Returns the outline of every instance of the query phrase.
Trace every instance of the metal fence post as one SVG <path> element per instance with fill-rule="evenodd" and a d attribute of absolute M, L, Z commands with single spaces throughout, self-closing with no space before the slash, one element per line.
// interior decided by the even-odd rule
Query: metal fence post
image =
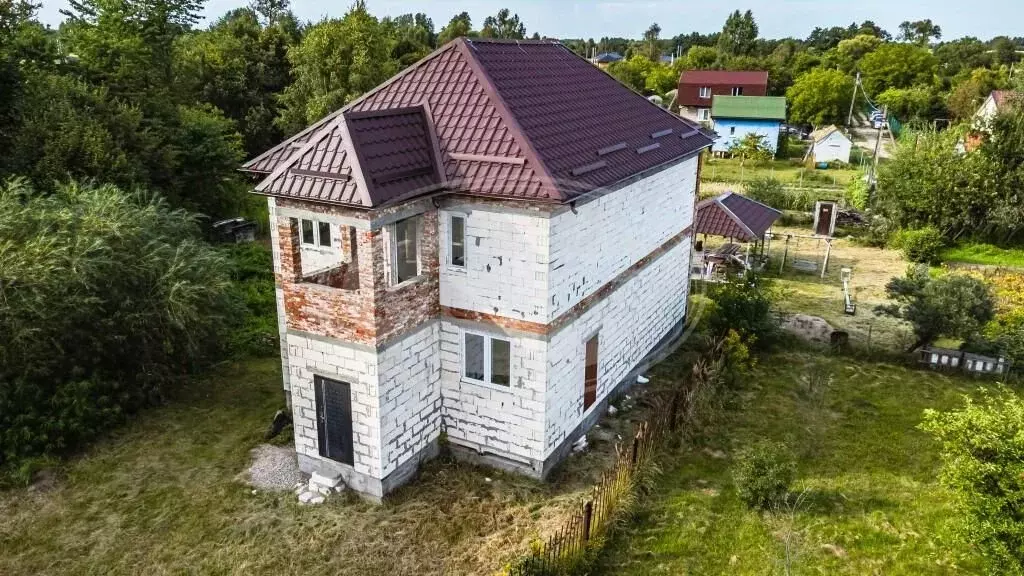
<path fill-rule="evenodd" d="M 593 501 L 587 501 L 584 506 L 583 527 L 583 539 L 585 543 L 590 540 L 591 529 L 593 509 Z"/>

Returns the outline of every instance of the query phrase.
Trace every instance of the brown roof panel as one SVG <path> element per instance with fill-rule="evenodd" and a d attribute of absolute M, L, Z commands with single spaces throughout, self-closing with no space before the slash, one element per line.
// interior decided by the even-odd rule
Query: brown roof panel
<path fill-rule="evenodd" d="M 680 85 L 693 84 L 699 84 L 705 86 L 712 86 L 717 84 L 740 85 L 768 85 L 768 71 L 735 71 L 713 70 L 689 70 L 681 72 Z"/>
<path fill-rule="evenodd" d="M 352 144 L 359 161 L 372 205 L 378 206 L 409 195 L 437 188 L 445 182 L 435 136 L 427 114 L 422 106 L 375 111 L 349 112 L 344 114 Z"/>
<path fill-rule="evenodd" d="M 695 229 L 697 233 L 727 237 L 749 242 L 761 239 L 765 233 L 781 215 L 780 211 L 744 196 L 729 191 L 719 196 L 702 201 L 697 206 L 697 213 Z"/>
<path fill-rule="evenodd" d="M 500 41 L 475 39 L 466 41 L 493 87 L 514 118 L 522 132 L 567 199 L 587 191 L 607 186 L 696 151 L 710 144 L 711 140 L 701 132 L 690 138 L 656 136 L 669 131 L 692 134 L 697 125 L 670 113 L 629 89 L 603 71 L 555 41 Z M 579 173 L 579 168 L 593 165 L 599 158 L 608 162 L 606 167 Z"/>

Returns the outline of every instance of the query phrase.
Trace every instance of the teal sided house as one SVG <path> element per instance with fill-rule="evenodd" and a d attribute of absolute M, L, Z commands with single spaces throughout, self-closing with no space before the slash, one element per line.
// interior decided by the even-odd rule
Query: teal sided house
<path fill-rule="evenodd" d="M 764 136 L 766 144 L 771 148 L 772 152 L 776 152 L 780 130 L 786 116 L 786 102 L 784 97 L 752 96 L 720 96 L 716 95 L 713 100 L 711 113 L 714 131 L 719 135 L 712 148 L 715 153 L 727 153 L 733 145 L 752 133 Z"/>

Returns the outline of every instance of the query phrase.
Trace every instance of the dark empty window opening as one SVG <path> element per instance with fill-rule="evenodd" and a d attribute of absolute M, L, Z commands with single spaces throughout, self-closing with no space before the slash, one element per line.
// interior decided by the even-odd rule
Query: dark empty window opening
<path fill-rule="evenodd" d="M 734 126 L 732 127 L 730 127 L 730 135 L 735 135 L 736 131 L 736 127 Z"/>
<path fill-rule="evenodd" d="M 465 229 L 465 216 L 452 215 L 450 222 L 450 265 L 457 267 L 465 267 L 466 262 Z"/>
<path fill-rule="evenodd" d="M 742 86 L 732 87 L 732 96 L 739 96 L 743 95 L 743 88 Z"/>
<path fill-rule="evenodd" d="M 586 342 L 585 357 L 585 362 L 583 406 L 584 412 L 588 409 L 595 403 L 597 396 L 598 370 L 598 335 L 595 335 Z"/>

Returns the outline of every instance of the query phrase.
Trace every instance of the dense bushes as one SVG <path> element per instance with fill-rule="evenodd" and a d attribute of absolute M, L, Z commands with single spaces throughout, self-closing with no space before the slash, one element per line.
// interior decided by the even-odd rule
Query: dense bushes
<path fill-rule="evenodd" d="M 733 475 L 739 496 L 749 507 L 757 509 L 768 509 L 783 502 L 796 475 L 796 464 L 794 456 L 784 444 L 762 441 L 738 452 L 733 469 Z"/>
<path fill-rule="evenodd" d="M 890 247 L 901 251 L 906 259 L 914 263 L 935 264 L 940 261 L 940 255 L 945 245 L 945 239 L 939 230 L 932 226 L 927 226 L 919 229 L 900 230 L 893 235 L 889 243 Z"/>
<path fill-rule="evenodd" d="M 264 356 L 272 354 L 277 350 L 279 343 L 276 314 L 275 283 L 271 250 L 268 246 L 258 243 L 231 245 L 223 249 L 233 265 L 231 269 L 232 281 L 230 293 L 241 308 L 228 336 L 228 348 L 232 354 L 240 356 Z"/>
<path fill-rule="evenodd" d="M 990 573 L 1024 575 L 1024 495 L 1024 400 L 1006 388 L 996 393 L 983 392 L 979 402 L 965 398 L 965 406 L 959 410 L 943 413 L 927 410 L 921 428 L 933 434 L 942 444 L 942 483 L 952 491 L 960 518 L 953 526 L 954 536 L 981 551 L 989 563 Z"/>
<path fill-rule="evenodd" d="M 771 309 L 776 293 L 770 280 L 762 276 L 749 272 L 742 279 L 734 282 L 712 284 L 708 289 L 707 296 L 712 300 L 707 321 L 707 328 L 713 338 L 726 338 L 731 331 L 735 331 L 746 345 L 752 348 L 766 348 L 773 342 L 779 328 L 778 321 Z"/>
<path fill-rule="evenodd" d="M 817 201 L 824 199 L 820 190 L 808 189 L 787 189 L 779 180 L 770 177 L 754 179 L 745 184 L 745 191 L 747 196 L 776 209 L 804 212 L 810 212 L 814 210 Z M 811 180 L 811 175 L 816 173 L 810 170 L 805 178 Z M 828 184 L 832 183 L 831 178 L 823 177 Z M 838 191 L 833 199 L 839 200 L 840 193 Z M 815 179 L 821 179 L 816 174 Z"/>
<path fill-rule="evenodd" d="M 0 465 L 27 457 L 57 453 L 74 448 L 122 418 L 125 413 L 158 400 L 165 386 L 224 350 L 223 333 L 234 314 L 229 291 L 229 266 L 224 256 L 198 239 L 198 224 L 193 214 L 169 208 L 161 199 L 140 194 L 128 194 L 112 186 L 64 185 L 51 196 L 35 195 L 22 180 L 0 186 L 0 302 L 0 406 Z"/>

